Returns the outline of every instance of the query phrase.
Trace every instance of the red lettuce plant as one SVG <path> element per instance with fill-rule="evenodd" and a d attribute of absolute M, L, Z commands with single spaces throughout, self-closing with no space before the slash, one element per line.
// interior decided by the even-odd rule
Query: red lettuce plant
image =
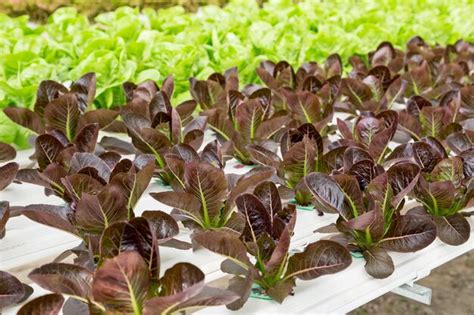
<path fill-rule="evenodd" d="M 190 86 L 190 92 L 194 100 L 199 106 L 201 110 L 206 110 L 218 107 L 223 107 L 227 102 L 227 98 L 230 91 L 231 93 L 238 91 L 239 87 L 237 68 L 232 68 L 227 70 L 224 74 L 214 73 L 209 76 L 207 80 L 198 80 L 194 78 L 189 78 Z"/>
<path fill-rule="evenodd" d="M 95 92 L 95 75 L 91 73 L 84 76 L 71 86 L 71 91 L 55 81 L 43 81 L 38 88 L 37 98 L 34 111 L 22 108 L 8 108 L 4 111 L 10 118 L 19 124 L 30 129 L 38 134 L 35 140 L 35 153 L 33 157 L 37 160 L 38 170 L 21 170 L 17 175 L 18 180 L 45 186 L 47 195 L 53 193 L 66 199 L 64 186 L 60 179 L 75 172 L 74 167 L 78 167 L 77 161 L 72 159 L 76 153 L 91 153 L 102 154 L 112 160 L 121 159 L 116 153 L 104 153 L 102 146 L 97 146 L 99 129 L 105 127 L 114 121 L 119 112 L 103 109 L 87 111 L 93 100 Z M 94 164 L 94 159 L 103 162 L 96 165 L 96 179 L 108 181 L 108 178 L 99 178 L 107 167 L 103 167 L 104 161 L 96 157 L 90 157 L 87 163 Z M 18 165 L 10 163 L 4 172 L 9 171 L 10 179 L 16 172 Z M 89 167 L 85 172 L 94 170 Z"/>
<path fill-rule="evenodd" d="M 387 68 L 392 75 L 397 73 L 402 70 L 405 56 L 404 52 L 398 49 L 395 49 L 390 42 L 382 42 L 375 50 L 368 53 L 367 59 L 368 63 L 360 56 L 355 55 L 349 58 L 349 62 L 353 68 L 351 75 L 352 77 L 361 76 L 366 76 L 370 70 L 372 70 L 377 67 L 383 66 Z"/>
<path fill-rule="evenodd" d="M 417 164 L 421 169 L 422 172 L 431 172 L 438 162 L 447 157 L 446 151 L 441 143 L 436 138 L 430 137 L 425 137 L 418 141 L 399 145 L 394 149 L 386 159 L 386 163 L 395 163 L 405 161 Z"/>
<path fill-rule="evenodd" d="M 214 140 L 206 145 L 202 151 L 198 153 L 195 149 L 188 145 L 184 144 L 174 145 L 170 152 L 164 156 L 167 166 L 166 170 L 171 176 L 170 184 L 174 191 L 182 191 L 185 187 L 184 171 L 186 163 L 197 162 L 207 163 L 219 169 L 224 169 L 225 163 L 221 150 L 221 146 L 217 140 Z"/>
<path fill-rule="evenodd" d="M 358 56 L 354 56 L 350 58 L 350 62 L 353 67 L 353 71 L 349 76 L 362 78 L 367 77 L 369 72 L 382 67 L 386 67 L 389 71 L 390 76 L 382 76 L 386 79 L 391 78 L 392 82 L 398 77 L 405 82 L 406 88 L 403 93 L 405 97 L 409 98 L 415 95 L 419 95 L 431 100 L 436 99 L 447 92 L 461 85 L 471 81 L 469 72 L 472 65 L 470 59 L 472 56 L 472 44 L 460 40 L 453 45 L 449 45 L 442 47 L 438 45 L 431 47 L 419 36 L 415 36 L 407 42 L 405 51 L 397 50 L 388 42 L 381 43 L 376 50 L 368 54 L 369 66 Z M 390 80 L 382 80 L 389 84 Z"/>
<path fill-rule="evenodd" d="M 310 173 L 315 172 L 322 171 L 324 167 L 323 158 L 323 139 L 312 123 L 306 123 L 297 128 L 288 130 L 282 137 L 280 149 L 281 148 L 282 159 L 276 154 L 259 145 L 252 145 L 248 147 L 252 160 L 257 163 L 274 167 L 277 171 L 277 173 L 285 186 L 291 190 L 290 196 L 294 196 L 297 203 L 301 205 L 307 205 L 311 203 L 312 195 L 307 189 L 304 183 L 303 178 Z"/>
<path fill-rule="evenodd" d="M 250 144 L 263 144 L 268 142 L 279 130 L 283 129 L 288 120 L 284 113 L 275 113 L 271 90 L 254 85 L 248 85 L 240 93 L 236 69 L 232 68 L 224 74 L 213 73 L 206 81 L 191 80 L 191 93 L 202 109 L 201 115 L 207 118 L 207 123 L 211 130 L 215 132 L 216 136 L 223 145 L 223 155 L 228 156 L 233 156 L 243 164 L 252 164 L 246 147 Z"/>
<path fill-rule="evenodd" d="M 289 63 L 285 61 L 281 61 L 276 64 L 272 60 L 267 60 L 260 63 L 260 66 L 256 70 L 257 73 L 261 80 L 270 88 L 277 91 L 282 87 L 286 87 L 294 89 L 297 84 L 295 72 L 293 68 Z"/>
<path fill-rule="evenodd" d="M 340 55 L 334 54 L 327 58 L 322 66 L 315 62 L 308 62 L 303 64 L 297 69 L 296 73 L 291 65 L 286 61 L 281 61 L 276 64 L 270 60 L 262 61 L 256 71 L 261 80 L 271 89 L 274 91 L 278 91 L 283 88 L 295 90 L 316 92 L 321 89 L 326 81 L 329 81 L 342 76 L 343 67 Z"/>
<path fill-rule="evenodd" d="M 412 215 L 404 215 L 400 213 L 404 203 L 404 197 L 411 191 L 418 181 L 420 170 L 418 165 L 407 163 L 393 165 L 388 171 L 381 174 L 372 180 L 365 190 L 361 191 L 355 177 L 344 174 L 329 176 L 322 173 L 312 173 L 305 178 L 306 184 L 314 195 L 316 209 L 326 212 L 339 214 L 336 226 L 349 249 L 361 252 L 366 260 L 365 269 L 372 276 L 376 278 L 386 278 L 394 272 L 394 264 L 387 251 L 410 252 L 419 250 L 429 245 L 436 238 L 436 226 L 428 219 Z M 336 238 L 341 241 L 341 237 Z"/>
<path fill-rule="evenodd" d="M 390 110 L 398 103 L 402 103 L 408 83 L 399 74 L 403 67 L 404 57 L 404 52 L 396 49 L 388 42 L 383 42 L 378 46 L 376 50 L 369 53 L 367 57 L 368 65 L 361 57 L 356 55 L 351 57 L 349 61 L 353 68 L 348 77 L 343 79 L 341 85 L 341 93 L 343 97 L 340 103 L 336 104 L 339 110 L 355 115 L 357 110 L 362 111 L 371 111 L 377 113 L 384 110 Z"/>
<path fill-rule="evenodd" d="M 448 45 L 444 47 L 437 46 L 431 47 L 420 37 L 416 36 L 407 42 L 407 48 L 405 56 L 405 69 L 407 69 L 403 75 L 405 79 L 409 82 L 409 88 L 407 91 L 413 95 L 419 95 L 427 97 L 429 99 L 435 99 L 460 85 L 470 81 L 470 68 L 472 68 L 472 63 L 468 60 L 472 54 L 472 44 L 458 40 L 455 45 Z"/>
<path fill-rule="evenodd" d="M 61 84 L 50 80 L 42 81 L 39 86 L 34 107 L 34 111 L 24 108 L 9 107 L 4 109 L 5 114 L 13 121 L 22 126 L 27 128 L 38 135 L 48 133 L 55 137 L 58 142 L 65 146 L 69 143 L 73 143 L 74 141 L 85 127 L 91 124 L 97 124 L 100 128 L 104 128 L 111 124 L 118 115 L 118 112 L 110 110 L 104 109 L 89 110 L 94 99 L 96 88 L 96 79 L 94 73 L 87 73 L 72 84 L 69 90 Z"/>
<path fill-rule="evenodd" d="M 318 241 L 307 246 L 303 252 L 291 255 L 289 251 L 290 241 L 296 221 L 296 211 L 293 205 L 283 206 L 276 186 L 271 182 L 263 182 L 254 189 L 253 193 L 241 194 L 236 201 L 238 210 L 246 219 L 245 229 L 240 237 L 221 231 L 208 231 L 197 234 L 194 239 L 202 246 L 227 258 L 221 265 L 222 271 L 235 275 L 230 281 L 229 289 L 237 293 L 241 298 L 227 307 L 234 310 L 241 308 L 250 295 L 253 283 L 258 284 L 264 292 L 280 304 L 292 292 L 296 279 L 311 280 L 323 275 L 334 273 L 345 269 L 351 262 L 351 257 L 344 247 L 333 241 Z M 256 261 L 253 263 L 249 255 Z"/>
<path fill-rule="evenodd" d="M 234 293 L 205 285 L 203 272 L 197 267 L 188 263 L 179 263 L 165 271 L 161 277 L 150 272 L 148 263 L 139 252 L 132 250 L 127 250 L 112 258 L 108 259 L 94 272 L 80 266 L 61 263 L 51 263 L 40 267 L 32 271 L 28 277 L 42 287 L 54 293 L 34 300 L 23 306 L 19 313 L 25 314 L 34 309 L 40 311 L 49 310 L 48 314 L 57 314 L 63 308 L 95 313 L 148 314 L 173 314 L 190 308 L 219 305 L 224 305 L 232 302 L 238 298 Z M 63 307 L 64 299 L 62 294 L 70 297 Z"/>
<path fill-rule="evenodd" d="M 364 190 L 367 186 L 375 177 L 384 172 L 383 167 L 377 164 L 369 153 L 369 152 L 357 146 L 351 146 L 347 147 L 343 146 L 329 152 L 336 161 L 333 168 L 332 174 L 347 174 L 355 177 L 361 190 Z M 326 156 L 325 163 L 328 164 L 328 159 Z"/>
<path fill-rule="evenodd" d="M 333 106 L 338 96 L 342 72 L 342 63 L 340 57 L 336 54 L 328 57 L 323 65 L 319 65 L 315 62 L 304 63 L 297 69 L 296 73 L 291 65 L 285 61 L 281 61 L 276 64 L 269 60 L 262 62 L 256 71 L 261 80 L 270 88 L 274 106 L 276 111 L 286 112 L 293 124 L 298 125 L 306 123 L 313 123 L 322 134 L 326 134 L 328 122 L 332 119 L 333 110 Z"/>
<path fill-rule="evenodd" d="M 321 131 L 321 134 L 325 135 L 330 131 L 329 124 L 333 116 L 333 104 L 322 101 L 323 97 L 327 97 L 329 95 L 319 96 L 328 89 L 327 94 L 329 94 L 330 87 L 328 83 L 326 90 L 320 90 L 318 94 L 308 91 L 289 91 L 283 90 L 288 109 L 287 109 L 289 118 L 292 123 L 289 125 L 296 125 L 308 123 L 310 124 L 314 124 L 317 130 Z"/>
<path fill-rule="evenodd" d="M 143 84 L 128 92 L 128 103 L 121 108 L 121 115 L 131 137 L 134 146 L 143 153 L 154 155 L 161 180 L 168 184 L 171 179 L 170 174 L 165 172 L 166 166 L 164 155 L 169 152 L 173 144 L 188 144 L 197 150 L 201 145 L 203 140 L 206 121 L 205 117 L 199 117 L 193 120 L 191 115 L 196 106 L 196 102 L 192 101 L 188 101 L 181 104 L 174 108 L 171 105 L 170 98 L 173 92 L 172 78 L 168 77 L 165 81 L 161 90 L 153 83 Z M 182 123 L 187 123 L 184 127 Z M 141 87 L 147 87 L 147 89 Z"/>
<path fill-rule="evenodd" d="M 238 196 L 243 193 L 250 190 L 264 180 L 271 178 L 274 174 L 273 168 L 260 168 L 254 169 L 236 179 L 230 176 L 226 177 L 223 170 L 215 167 L 207 162 L 192 162 L 181 164 L 179 171 L 182 175 L 175 176 L 179 183 L 179 190 L 165 192 L 151 193 L 151 196 L 160 202 L 169 206 L 173 207 L 173 215 L 187 226 L 194 230 L 223 229 L 230 230 L 240 233 L 245 223 L 244 218 L 242 214 L 234 211 L 235 201 Z"/>
<path fill-rule="evenodd" d="M 106 185 L 124 186 L 126 189 L 126 183 L 130 185 L 129 189 L 144 190 L 147 186 L 153 173 L 153 169 L 147 165 L 153 161 L 153 157 L 149 155 L 142 155 L 137 157 L 134 162 L 128 159 L 122 159 L 119 154 L 112 152 L 104 152 L 98 156 L 87 152 L 74 152 L 67 160 L 61 161 L 55 160 L 43 169 L 23 169 L 18 172 L 17 179 L 23 182 L 26 182 L 45 187 L 47 195 L 54 194 L 69 203 L 76 202 L 83 192 L 88 192 L 95 193 Z M 128 208 L 132 208 L 137 198 L 134 198 L 133 202 L 129 201 Z M 134 185 L 139 181 L 141 185 Z"/>
<path fill-rule="evenodd" d="M 370 113 L 365 116 L 358 117 L 354 123 L 354 127 L 350 127 L 347 122 L 339 119 L 337 121 L 338 128 L 343 138 L 340 142 L 332 145 L 335 147 L 344 145 L 347 146 L 358 146 L 366 150 L 378 164 L 381 164 L 390 151 L 388 144 L 393 138 L 397 129 L 398 121 L 398 116 L 396 112 L 391 110 L 386 110 L 374 115 Z"/>
<path fill-rule="evenodd" d="M 425 136 L 437 137 L 439 139 L 443 139 L 455 129 L 460 128 L 454 123 L 457 121 L 461 100 L 460 92 L 456 90 L 452 90 L 443 95 L 436 106 L 428 100 L 418 95 L 411 97 L 407 102 L 406 109 L 399 113 L 400 119 L 399 130 L 408 135 L 416 141 Z"/>
<path fill-rule="evenodd" d="M 156 108 L 156 102 L 152 106 L 151 102 L 158 92 L 164 93 L 167 97 L 165 100 L 161 99 L 155 99 L 155 101 L 160 101 L 162 106 L 166 100 L 169 104 L 169 100 L 172 99 L 174 91 L 174 79 L 170 74 L 163 82 L 161 88 L 152 80 L 147 80 L 137 84 L 130 82 L 125 82 L 122 86 L 125 96 L 126 105 L 120 106 L 113 106 L 114 110 L 128 112 L 132 112 L 140 115 L 150 120 L 155 116 L 156 112 L 151 113 L 151 108 Z M 181 119 L 182 124 L 185 125 L 192 120 L 192 115 L 197 105 L 195 101 L 190 100 L 182 103 L 175 107 Z M 123 121 L 117 120 L 107 128 L 108 131 L 127 132 L 127 127 Z M 162 107 L 161 110 L 169 110 Z"/>
<path fill-rule="evenodd" d="M 459 245 L 464 243 L 469 239 L 471 232 L 471 228 L 461 211 L 470 204 L 470 202 L 474 197 L 474 193 L 471 183 L 471 177 L 468 169 L 472 169 L 472 159 L 468 165 L 461 157 L 454 157 L 450 158 L 446 158 L 438 162 L 431 172 L 423 174 L 414 190 L 415 199 L 423 205 L 410 211 L 416 215 L 431 218 L 437 226 L 437 235 L 440 240 L 450 245 Z"/>
<path fill-rule="evenodd" d="M 337 104 L 337 109 L 341 111 L 356 115 L 358 110 L 362 112 L 367 111 L 378 113 L 385 110 L 390 110 L 395 107 L 396 103 L 402 102 L 404 93 L 407 85 L 406 81 L 402 80 L 400 76 L 396 74 L 392 79 L 390 71 L 386 66 L 380 65 L 371 69 L 363 76 L 350 77 L 342 79 L 341 86 L 341 94 L 343 97 L 341 102 Z"/>
<path fill-rule="evenodd" d="M 271 103 L 264 97 L 259 97 L 243 100 L 237 100 L 235 105 L 231 110 L 229 115 L 224 107 L 215 108 L 201 113 L 202 115 L 206 116 L 209 127 L 215 132 L 217 137 L 223 144 L 223 150 L 225 155 L 234 157 L 244 164 L 252 164 L 247 146 L 252 144 L 267 145 L 274 147 L 269 140 L 280 130 L 284 128 L 287 120 L 286 116 L 277 116 L 269 118 Z"/>
<path fill-rule="evenodd" d="M 455 44 L 444 47 L 437 46 L 431 47 L 425 43 L 423 39 L 417 36 L 407 41 L 406 52 L 396 49 L 388 42 L 381 43 L 376 50 L 368 54 L 368 64 L 359 56 L 354 56 L 348 59 L 353 68 L 348 78 L 343 79 L 341 86 L 342 102 L 337 103 L 337 109 L 355 114 L 355 110 L 378 112 L 385 109 L 391 109 L 395 106 L 403 105 L 401 122 L 406 123 L 407 130 L 403 124 L 400 129 L 415 137 L 420 138 L 419 131 L 426 135 L 433 131 L 427 122 L 432 122 L 436 127 L 443 112 L 448 115 L 443 121 L 447 121 L 459 115 L 451 110 L 444 109 L 437 109 L 443 95 L 455 94 L 458 89 L 464 85 L 472 82 L 470 71 L 473 63 L 469 61 L 472 54 L 472 44 L 460 41 Z M 422 105 L 418 100 L 422 100 L 424 105 L 432 103 L 436 106 L 423 109 L 422 118 L 417 124 L 419 109 L 413 108 L 417 105 Z M 470 114 L 469 98 L 465 98 L 467 106 L 459 112 L 462 116 Z M 464 94 L 468 93 L 468 87 L 464 87 Z"/>

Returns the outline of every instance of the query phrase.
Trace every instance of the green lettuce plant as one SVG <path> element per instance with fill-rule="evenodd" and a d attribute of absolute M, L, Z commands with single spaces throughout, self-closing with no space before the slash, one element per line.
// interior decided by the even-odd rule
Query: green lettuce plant
<path fill-rule="evenodd" d="M 308 60 L 321 61 L 335 52 L 339 53 L 344 64 L 351 55 L 364 55 L 382 41 L 391 41 L 396 49 L 403 47 L 406 40 L 417 34 L 433 43 L 452 43 L 460 37 L 472 42 L 474 35 L 474 22 L 469 14 L 474 10 L 474 4 L 467 1 L 458 2 L 432 1 L 428 5 L 423 1 L 413 3 L 409 1 L 361 1 L 356 5 L 310 0 L 294 2 L 289 0 L 269 0 L 260 8 L 256 1 L 234 0 L 222 8 L 215 6 L 204 6 L 196 13 L 188 13 L 180 6 L 160 10 L 146 9 L 141 12 L 128 6 L 98 15 L 92 22 L 72 8 L 62 8 L 53 13 L 45 24 L 37 25 L 29 22 L 26 16 L 15 18 L 0 14 L 0 107 L 13 105 L 32 108 L 38 83 L 45 78 L 66 82 L 88 72 L 96 72 L 98 89 L 95 105 L 100 108 L 123 104 L 121 84 L 127 81 L 141 82 L 147 79 L 161 81 L 171 72 L 176 78 L 176 97 L 181 100 L 187 97 L 188 77 L 201 79 L 214 72 L 237 66 L 242 80 L 250 83 L 259 81 L 254 69 L 264 60 L 286 60 L 291 64 L 300 64 Z M 11 123 L 0 128 L 0 141 L 13 142 L 23 147 L 27 146 L 26 133 L 18 128 L 13 133 Z M 395 14 L 397 19 L 386 19 Z"/>

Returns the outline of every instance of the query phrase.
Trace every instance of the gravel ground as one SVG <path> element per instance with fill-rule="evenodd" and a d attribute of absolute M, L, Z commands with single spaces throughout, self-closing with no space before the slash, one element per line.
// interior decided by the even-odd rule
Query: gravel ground
<path fill-rule="evenodd" d="M 350 313 L 352 315 L 357 315 L 374 314 L 381 315 L 390 314 L 403 315 L 408 314 L 425 315 L 455 315 L 474 314 L 474 252 L 472 251 L 432 271 L 430 276 L 417 282 L 419 284 L 433 289 L 432 305 L 428 306 L 392 293 L 387 294 L 361 307 Z"/>

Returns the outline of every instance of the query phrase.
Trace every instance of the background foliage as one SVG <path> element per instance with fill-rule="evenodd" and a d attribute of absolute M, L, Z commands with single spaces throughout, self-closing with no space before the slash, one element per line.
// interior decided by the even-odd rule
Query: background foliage
<path fill-rule="evenodd" d="M 37 21 L 45 21 L 57 8 L 68 6 L 76 8 L 81 13 L 91 18 L 103 12 L 114 10 L 122 6 L 127 6 L 145 8 L 145 7 L 157 9 L 180 5 L 191 11 L 196 11 L 199 6 L 206 5 L 223 5 L 229 1 L 223 0 L 112 0 L 102 1 L 98 0 L 94 1 L 90 0 L 4 0 L 0 2 L 0 11 L 12 16 L 29 15 L 32 20 Z"/>

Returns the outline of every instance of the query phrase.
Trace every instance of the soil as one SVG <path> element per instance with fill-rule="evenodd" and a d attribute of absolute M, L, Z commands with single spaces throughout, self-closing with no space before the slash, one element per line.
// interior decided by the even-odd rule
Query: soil
<path fill-rule="evenodd" d="M 387 315 L 391 314 L 402 315 L 408 314 L 425 315 L 462 315 L 474 314 L 474 251 L 472 251 L 432 271 L 431 275 L 417 282 L 419 284 L 428 287 L 432 289 L 432 305 L 426 305 L 403 297 L 392 293 L 387 294 L 357 309 L 350 313 L 352 315 L 364 315 L 368 314 Z"/>

